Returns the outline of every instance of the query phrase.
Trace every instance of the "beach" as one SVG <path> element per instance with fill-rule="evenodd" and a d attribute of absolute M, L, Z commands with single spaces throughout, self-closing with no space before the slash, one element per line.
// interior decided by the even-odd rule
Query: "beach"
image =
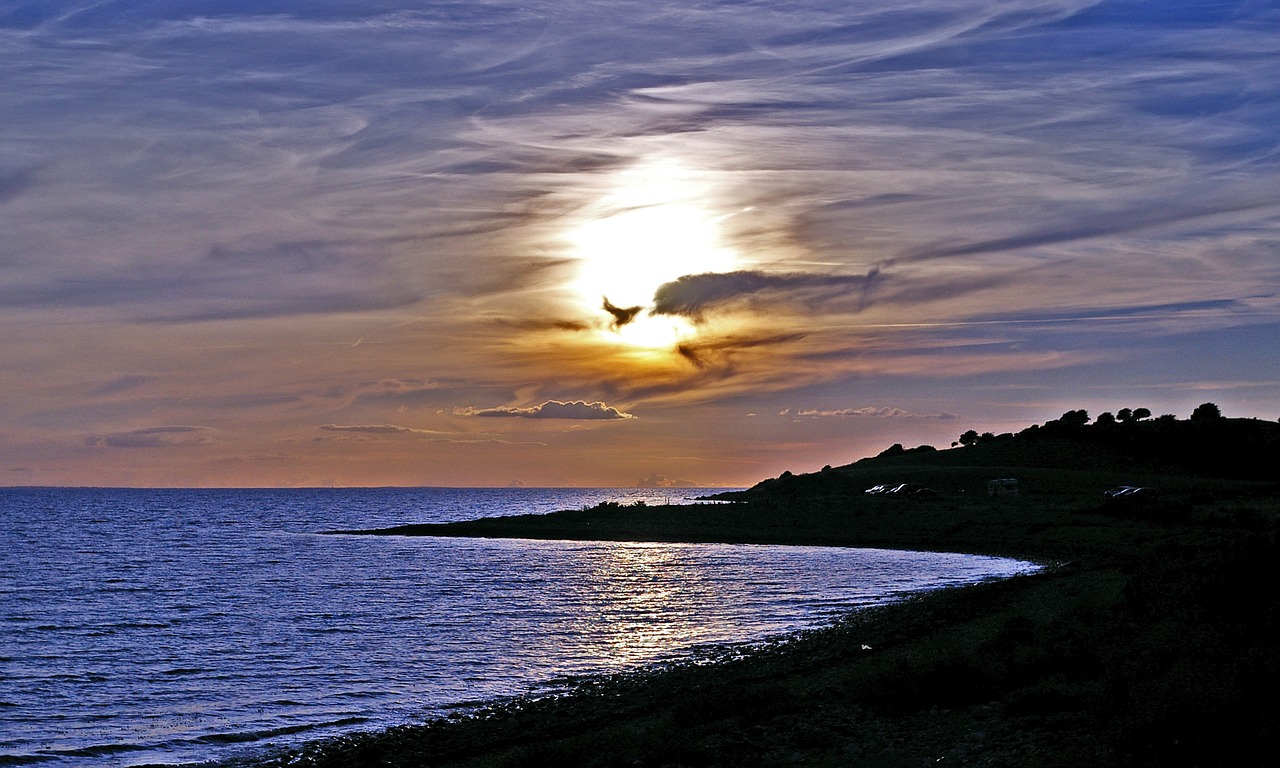
<path fill-rule="evenodd" d="M 990 470 L 881 465 L 772 481 L 755 488 L 753 502 L 678 508 L 611 505 L 554 514 L 385 530 L 384 534 L 636 540 L 769 542 L 930 549 L 1018 556 L 1047 566 L 1038 574 L 915 597 L 900 604 L 856 612 L 834 625 L 710 664 L 692 661 L 609 678 L 584 680 L 575 692 L 554 698 L 502 700 L 469 716 L 324 742 L 266 765 L 619 766 L 867 765 L 1232 765 L 1277 746 L 1275 706 L 1260 696 L 1277 681 L 1276 536 L 1280 491 L 1272 484 L 1169 474 L 1161 476 L 1167 489 L 1158 508 L 1115 508 L 1096 489 L 1133 470 L 1024 471 L 1023 495 L 994 499 L 981 491 Z M 942 494 L 908 499 L 866 497 L 852 490 L 885 473 L 951 483 Z"/>

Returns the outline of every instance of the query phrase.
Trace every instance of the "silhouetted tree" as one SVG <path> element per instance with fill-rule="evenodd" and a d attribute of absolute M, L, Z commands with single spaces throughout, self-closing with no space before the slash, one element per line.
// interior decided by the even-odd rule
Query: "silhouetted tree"
<path fill-rule="evenodd" d="M 1134 412 L 1128 408 L 1122 408 L 1116 413 L 1115 418 L 1122 423 L 1129 423 L 1134 420 Z M 1099 421 L 1103 418 L 1100 416 Z"/>
<path fill-rule="evenodd" d="M 1095 425 L 1110 426 L 1116 424 L 1116 416 L 1109 412 L 1102 412 L 1095 420 Z"/>
<path fill-rule="evenodd" d="M 1152 415 L 1151 411 L 1143 406 L 1133 410 L 1133 420 L 1138 421 L 1151 417 Z"/>
<path fill-rule="evenodd" d="M 1194 422 L 1206 422 L 1218 420 L 1223 417 L 1219 408 L 1215 403 L 1207 402 L 1196 407 L 1189 419 Z"/>
<path fill-rule="evenodd" d="M 1060 422 L 1066 426 L 1074 426 L 1081 427 L 1087 425 L 1090 420 L 1088 412 L 1083 409 L 1078 410 L 1072 410 L 1065 413 L 1060 418 Z"/>
<path fill-rule="evenodd" d="M 970 446 L 976 444 L 980 438 L 976 430 L 971 429 L 962 434 L 959 438 L 959 443 L 964 446 Z"/>

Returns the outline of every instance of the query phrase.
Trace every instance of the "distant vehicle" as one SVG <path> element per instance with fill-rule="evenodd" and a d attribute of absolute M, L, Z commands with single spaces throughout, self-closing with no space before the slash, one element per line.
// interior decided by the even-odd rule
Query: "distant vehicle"
<path fill-rule="evenodd" d="M 1158 491 L 1150 487 L 1123 485 L 1104 491 L 1104 499 L 1108 502 L 1118 502 L 1138 500 L 1145 501 L 1151 500 L 1158 495 Z"/>
<path fill-rule="evenodd" d="M 902 496 L 929 496 L 938 494 L 935 490 L 915 483 L 904 483 L 889 491 L 889 495 Z"/>
<path fill-rule="evenodd" d="M 864 493 L 871 495 L 900 496 L 919 496 L 936 495 L 937 491 L 916 483 L 902 483 L 900 484 L 883 484 L 874 486 L 865 490 Z"/>

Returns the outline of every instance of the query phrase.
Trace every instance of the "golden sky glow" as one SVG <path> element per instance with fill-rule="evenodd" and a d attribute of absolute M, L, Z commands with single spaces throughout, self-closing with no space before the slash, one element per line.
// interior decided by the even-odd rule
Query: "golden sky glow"
<path fill-rule="evenodd" d="M 568 286 L 585 312 L 599 312 L 605 300 L 621 309 L 641 309 L 623 324 L 612 320 L 602 331 L 623 344 L 656 351 L 668 351 L 696 334 L 695 326 L 686 317 L 653 315 L 649 309 L 658 287 L 688 274 L 730 272 L 743 266 L 741 256 L 725 244 L 719 223 L 726 217 L 707 208 L 714 201 L 712 184 L 684 165 L 668 161 L 646 161 L 617 171 L 610 180 L 610 189 L 587 211 L 586 220 L 573 226 L 565 235 L 575 262 L 575 276 Z"/>
<path fill-rule="evenodd" d="M 630 485 L 643 476 L 728 485 L 859 459 L 896 442 L 946 446 L 967 428 L 999 432 L 1054 418 L 1069 409 L 1143 408 L 1182 415 L 1209 399 L 1230 416 L 1280 417 L 1280 169 L 1279 18 L 1266 4 L 1121 12 L 1090 0 L 767 3 L 748 15 L 717 1 L 524 4 L 495 0 L 428 8 L 413 2 L 264 4 L 240 10 L 163 0 L 123 17 L 92 4 L 20 2 L 0 19 L 0 233 L 0 469 L 7 484 L 158 485 Z"/>

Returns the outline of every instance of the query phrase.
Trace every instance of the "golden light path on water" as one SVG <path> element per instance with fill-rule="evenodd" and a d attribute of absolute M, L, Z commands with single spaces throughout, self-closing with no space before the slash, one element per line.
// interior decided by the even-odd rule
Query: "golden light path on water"
<path fill-rule="evenodd" d="M 741 267 L 742 257 L 735 249 L 725 244 L 720 224 L 730 215 L 713 211 L 708 204 L 716 190 L 707 175 L 673 159 L 650 160 L 615 173 L 605 192 L 564 235 L 578 268 L 569 289 L 584 311 L 602 314 L 605 301 L 620 310 L 635 311 L 626 321 L 612 324 L 598 331 L 603 338 L 635 349 L 668 350 L 696 333 L 695 325 L 684 317 L 654 314 L 650 310 L 657 287 L 686 275 L 731 271 Z"/>

